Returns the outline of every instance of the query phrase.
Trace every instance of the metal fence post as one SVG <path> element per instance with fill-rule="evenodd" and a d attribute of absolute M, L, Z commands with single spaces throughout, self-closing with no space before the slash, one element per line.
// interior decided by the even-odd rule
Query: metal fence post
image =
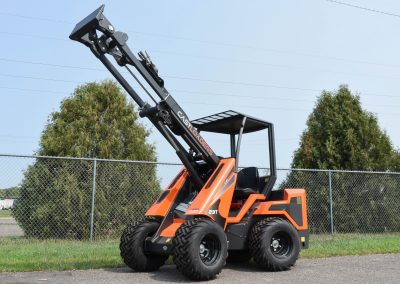
<path fill-rule="evenodd" d="M 330 220 L 331 234 L 335 233 L 334 232 L 333 213 L 333 206 L 332 189 L 332 174 L 331 170 L 328 171 L 329 183 L 329 189 L 330 207 Z"/>
<path fill-rule="evenodd" d="M 95 158 L 93 161 L 93 171 L 92 190 L 91 208 L 90 221 L 90 241 L 93 241 L 93 236 L 94 218 L 94 212 L 95 202 L 96 184 L 96 179 L 97 165 L 97 161 Z"/>

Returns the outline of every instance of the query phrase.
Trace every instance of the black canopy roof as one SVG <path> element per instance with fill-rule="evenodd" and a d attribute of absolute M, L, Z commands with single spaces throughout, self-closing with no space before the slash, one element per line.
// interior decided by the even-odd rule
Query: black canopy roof
<path fill-rule="evenodd" d="M 229 110 L 224 112 L 219 113 L 191 121 L 192 125 L 201 131 L 221 133 L 228 134 L 239 134 L 242 123 L 244 117 L 246 117 L 246 121 L 243 133 L 253 132 L 268 128 L 272 124 L 252 117 L 232 110 Z"/>

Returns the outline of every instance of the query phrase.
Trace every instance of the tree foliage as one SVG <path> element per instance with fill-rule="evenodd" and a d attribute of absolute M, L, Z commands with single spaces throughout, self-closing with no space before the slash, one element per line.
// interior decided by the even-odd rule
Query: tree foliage
<path fill-rule="evenodd" d="M 6 188 L 0 189 L 0 199 L 5 199 L 9 198 L 13 199 L 18 198 L 20 194 L 20 190 L 19 187 L 9 187 L 11 188 Z"/>
<path fill-rule="evenodd" d="M 117 85 L 109 80 L 102 83 L 91 83 L 78 87 L 72 96 L 64 100 L 61 104 L 60 111 L 52 113 L 50 120 L 42 135 L 38 155 L 85 157 L 90 157 L 116 159 L 147 160 L 155 161 L 155 154 L 154 147 L 146 142 L 149 133 L 141 124 L 137 122 L 138 116 L 132 104 L 128 103 L 126 98 Z"/>
<path fill-rule="evenodd" d="M 359 97 L 352 95 L 347 86 L 340 86 L 339 90 L 335 92 L 330 92 L 324 91 L 319 98 L 313 111 L 310 115 L 307 122 L 307 127 L 302 135 L 299 149 L 295 153 L 291 167 L 300 168 L 325 169 L 366 170 L 379 170 L 384 171 L 394 168 L 394 157 L 396 153 L 393 148 L 388 135 L 380 129 L 376 116 L 362 109 Z"/>
<path fill-rule="evenodd" d="M 338 90 L 333 92 L 324 91 L 317 101 L 315 108 L 308 118 L 306 130 L 302 134 L 299 148 L 295 151 L 292 164 L 293 168 L 343 170 L 357 170 L 378 171 L 399 170 L 399 154 L 393 147 L 387 134 L 380 129 L 376 116 L 362 109 L 359 97 L 352 94 L 347 86 L 340 86 Z M 331 173 L 331 179 L 334 219 L 334 229 L 341 232 L 372 232 L 392 230 L 400 230 L 400 206 L 395 200 L 399 200 L 400 176 L 386 174 L 342 173 Z M 329 180 L 327 172 L 312 172 L 292 171 L 280 187 L 305 187 L 308 195 L 308 211 L 311 228 L 315 232 L 330 232 L 330 211 Z"/>
<path fill-rule="evenodd" d="M 44 156 L 63 156 L 156 161 L 154 146 L 146 142 L 149 133 L 137 120 L 139 116 L 116 84 L 110 81 L 99 83 L 88 83 L 77 88 L 71 96 L 62 101 L 59 111 L 53 112 L 42 134 L 38 154 Z M 21 188 L 21 194 L 13 213 L 27 236 L 43 238 L 87 238 L 89 234 L 89 225 L 93 182 L 94 162 L 84 160 L 58 160 L 40 158 L 27 169 Z M 121 227 L 133 217 L 143 214 L 143 212 L 159 193 L 160 187 L 157 179 L 155 166 L 151 164 L 145 166 L 139 164 L 98 161 L 96 168 L 97 173 L 94 217 L 95 232 L 98 237 L 119 234 Z"/>

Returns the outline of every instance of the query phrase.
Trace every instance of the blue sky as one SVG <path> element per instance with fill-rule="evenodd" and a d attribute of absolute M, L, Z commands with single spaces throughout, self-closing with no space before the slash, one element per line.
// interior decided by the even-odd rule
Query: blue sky
<path fill-rule="evenodd" d="M 341 84 L 348 84 L 351 90 L 359 93 L 364 109 L 376 113 L 381 127 L 387 131 L 395 147 L 400 147 L 400 134 L 398 124 L 400 117 L 399 71 L 400 67 L 400 41 L 398 35 L 400 28 L 400 18 L 373 13 L 320 0 L 288 1 L 104 1 L 38 1 L 4 1 L 0 8 L 0 19 L 2 43 L 0 47 L 0 153 L 33 154 L 38 148 L 38 141 L 50 113 L 58 110 L 60 103 L 80 83 L 111 78 L 107 71 L 80 69 L 75 67 L 104 69 L 100 62 L 82 45 L 67 39 L 75 24 L 103 3 L 106 4 L 105 14 L 117 29 L 128 33 L 130 46 L 133 51 L 147 50 L 158 67 L 160 76 L 165 78 L 167 88 L 192 119 L 230 109 L 236 110 L 274 123 L 276 128 L 277 166 L 288 168 L 307 119 L 322 89 L 334 90 Z M 265 165 L 265 151 L 264 136 L 255 136 L 243 141 L 243 164 Z M 159 160 L 165 162 L 179 161 L 174 152 L 156 131 L 149 138 L 157 147 Z M 351 3 L 400 14 L 400 3 L 396 1 L 351 0 Z M 229 137 L 206 137 L 217 154 L 228 154 Z"/>

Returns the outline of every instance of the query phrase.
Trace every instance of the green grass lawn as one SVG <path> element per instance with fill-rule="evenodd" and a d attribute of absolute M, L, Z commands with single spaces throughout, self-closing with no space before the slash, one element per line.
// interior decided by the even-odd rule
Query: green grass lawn
<path fill-rule="evenodd" d="M 0 238 L 0 272 L 34 271 L 49 270 L 67 270 L 80 269 L 103 268 L 123 266 L 123 263 L 119 255 L 118 240 L 91 242 L 48 240 L 44 241 L 20 238 Z"/>
<path fill-rule="evenodd" d="M 0 218 L 5 217 L 11 217 L 11 212 L 13 211 L 9 210 L 0 210 Z"/>
<path fill-rule="evenodd" d="M 72 241 L 59 241 L 49 240 L 43 241 L 20 238 L 0 238 L 0 272 L 32 271 L 47 270 L 63 270 L 120 267 L 123 266 L 119 253 L 118 245 L 119 241 L 115 240 L 90 242 Z M 373 235 L 349 234 L 323 235 L 313 235 L 310 239 L 310 249 L 301 252 L 301 258 L 316 258 L 349 255 L 378 254 L 376 253 L 400 253 L 400 233 L 395 234 L 377 234 Z"/>
<path fill-rule="evenodd" d="M 306 250 L 301 251 L 301 258 L 317 258 L 337 256 L 354 255 L 376 254 L 395 253 L 400 253 L 400 233 L 386 234 L 345 234 L 323 235 L 310 235 L 310 248 Z"/>

